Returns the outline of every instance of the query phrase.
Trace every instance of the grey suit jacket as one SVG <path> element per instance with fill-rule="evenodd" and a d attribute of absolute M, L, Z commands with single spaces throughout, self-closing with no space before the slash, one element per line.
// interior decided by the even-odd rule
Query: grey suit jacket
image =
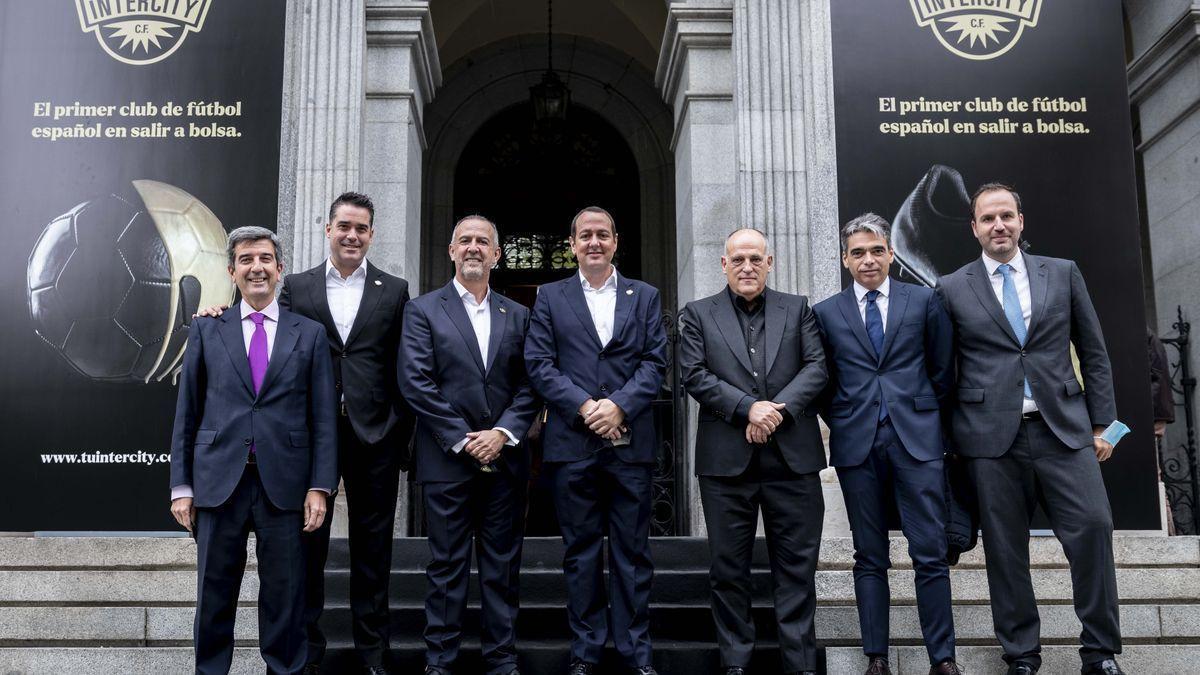
<path fill-rule="evenodd" d="M 1050 429 L 1068 447 L 1079 449 L 1092 447 L 1093 425 L 1107 425 L 1117 418 L 1110 365 L 1099 321 L 1079 270 L 1073 261 L 1023 254 L 1029 274 L 1032 311 L 1024 347 L 1019 343 L 995 294 L 981 258 L 940 279 L 937 289 L 955 328 L 957 384 L 951 418 L 952 437 L 958 452 L 966 457 L 997 457 L 1008 451 L 1020 427 L 1024 380 L 1028 378 L 1033 398 Z M 1083 385 L 1076 378 L 1069 352 L 1073 342 L 1080 362 Z"/>
<path fill-rule="evenodd" d="M 715 295 L 686 304 L 681 319 L 680 363 L 686 391 L 700 404 L 697 433 L 695 471 L 700 476 L 737 476 L 746 470 L 755 450 L 745 439 L 746 418 L 738 411 L 741 402 L 767 400 L 786 404 L 785 423 L 772 435 L 789 467 L 796 473 L 810 473 L 826 468 L 824 448 L 816 418 L 815 400 L 827 382 L 826 361 L 815 317 L 806 297 L 769 290 L 765 305 L 767 361 L 766 392 L 759 392 L 751 369 L 747 345 L 726 288 Z"/>

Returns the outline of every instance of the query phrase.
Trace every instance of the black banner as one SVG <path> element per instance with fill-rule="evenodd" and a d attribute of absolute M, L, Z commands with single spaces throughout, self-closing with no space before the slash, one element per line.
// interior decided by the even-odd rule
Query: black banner
<path fill-rule="evenodd" d="M 969 194 L 980 184 L 996 180 L 1013 184 L 1021 196 L 1030 253 L 1073 259 L 1079 264 L 1100 317 L 1112 363 L 1120 419 L 1132 428 L 1103 469 L 1117 529 L 1160 529 L 1160 516 L 1152 425 L 1132 140 L 1119 0 L 837 0 L 831 4 L 840 222 L 871 210 L 893 222 L 894 277 L 929 285 L 982 254 L 970 228 Z"/>
<path fill-rule="evenodd" d="M 168 456 L 176 393 L 173 381 L 195 308 L 231 299 L 234 288 L 225 267 L 224 233 L 243 224 L 276 228 L 285 18 L 285 1 L 173 0 L 130 2 L 123 0 L 0 2 L 0 202 L 7 208 L 0 287 L 1 394 L 6 428 L 0 445 L 7 484 L 0 509 L 0 531 L 178 530 L 169 513 Z"/>

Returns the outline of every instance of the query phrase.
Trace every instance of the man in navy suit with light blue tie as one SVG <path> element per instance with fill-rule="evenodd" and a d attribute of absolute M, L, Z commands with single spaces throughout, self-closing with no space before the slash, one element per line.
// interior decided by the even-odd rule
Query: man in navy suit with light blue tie
<path fill-rule="evenodd" d="M 837 468 L 853 534 L 855 591 L 864 650 L 869 660 L 867 675 L 890 675 L 888 656 L 890 595 L 887 572 L 890 566 L 887 514 L 894 499 L 913 563 L 919 617 L 933 675 L 957 674 L 945 527 L 947 515 L 943 460 L 944 449 L 941 408 L 953 383 L 953 342 L 951 322 L 932 289 L 900 282 L 887 277 L 894 254 L 890 244 L 890 224 L 870 212 L 849 222 L 841 232 L 843 263 L 854 279 L 852 286 L 814 306 L 825 347 L 829 378 L 822 415 L 830 428 L 830 463 Z"/>
<path fill-rule="evenodd" d="M 547 403 L 548 417 L 543 431 L 544 463 L 552 473 L 557 511 L 565 545 L 564 568 L 568 591 L 568 618 L 573 635 L 569 675 L 594 674 L 609 636 L 631 673 L 654 674 L 649 628 L 649 594 L 653 571 L 649 548 L 652 475 L 656 445 L 651 404 L 661 387 L 666 363 L 666 335 L 662 326 L 660 294 L 652 286 L 619 275 L 611 262 L 619 244 L 612 215 L 598 207 L 585 207 L 572 221 L 570 241 L 580 273 L 539 288 L 525 345 L 526 363 L 533 386 Z M 610 598 L 606 598 L 603 556 L 605 534 L 609 539 Z"/>
<path fill-rule="evenodd" d="M 228 234 L 229 271 L 243 297 L 237 312 L 230 311 L 217 318 L 197 318 L 191 326 L 181 374 L 171 453 L 172 515 L 196 537 L 199 576 L 194 635 L 196 673 L 228 673 L 233 657 L 235 612 L 245 565 L 248 532 L 255 531 L 260 587 L 258 602 L 260 650 L 269 673 L 299 673 L 304 667 L 307 653 L 304 625 L 304 559 L 300 531 L 316 531 L 325 517 L 327 495 L 337 486 L 337 451 L 333 370 L 324 328 L 318 323 L 279 308 L 274 291 L 283 270 L 275 235 L 262 227 L 241 227 Z"/>
<path fill-rule="evenodd" d="M 457 271 L 452 281 L 439 290 L 418 297 L 406 305 L 399 366 L 401 387 L 417 418 L 414 465 L 416 480 L 421 484 L 432 561 L 427 565 L 426 628 L 426 675 L 449 675 L 458 657 L 466 606 L 473 539 L 477 553 L 481 606 L 481 648 L 488 675 L 518 675 L 515 622 L 518 610 L 520 565 L 530 456 L 524 438 L 540 407 L 526 376 L 523 349 L 529 310 L 489 289 L 490 273 L 501 255 L 496 225 L 481 216 L 469 216 L 456 223 L 448 251 Z"/>

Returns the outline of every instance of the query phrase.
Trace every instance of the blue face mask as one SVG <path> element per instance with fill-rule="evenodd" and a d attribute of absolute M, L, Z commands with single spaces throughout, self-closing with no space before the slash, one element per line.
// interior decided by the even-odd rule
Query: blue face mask
<path fill-rule="evenodd" d="M 1115 420 L 1101 433 L 1100 438 L 1111 444 L 1114 448 L 1121 439 L 1130 431 L 1130 427 L 1119 421 Z"/>

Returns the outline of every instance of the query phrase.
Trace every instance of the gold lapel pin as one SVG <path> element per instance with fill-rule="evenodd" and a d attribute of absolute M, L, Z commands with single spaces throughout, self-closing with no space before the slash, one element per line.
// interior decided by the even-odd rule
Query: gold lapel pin
<path fill-rule="evenodd" d="M 380 286 L 382 285 L 382 281 L 377 279 L 374 281 L 375 285 Z"/>
<path fill-rule="evenodd" d="M 504 313 L 506 313 L 506 308 L 502 306 L 502 307 L 499 308 L 499 312 L 503 314 Z"/>
<path fill-rule="evenodd" d="M 633 289 L 627 289 L 625 294 L 630 296 L 634 293 Z"/>

